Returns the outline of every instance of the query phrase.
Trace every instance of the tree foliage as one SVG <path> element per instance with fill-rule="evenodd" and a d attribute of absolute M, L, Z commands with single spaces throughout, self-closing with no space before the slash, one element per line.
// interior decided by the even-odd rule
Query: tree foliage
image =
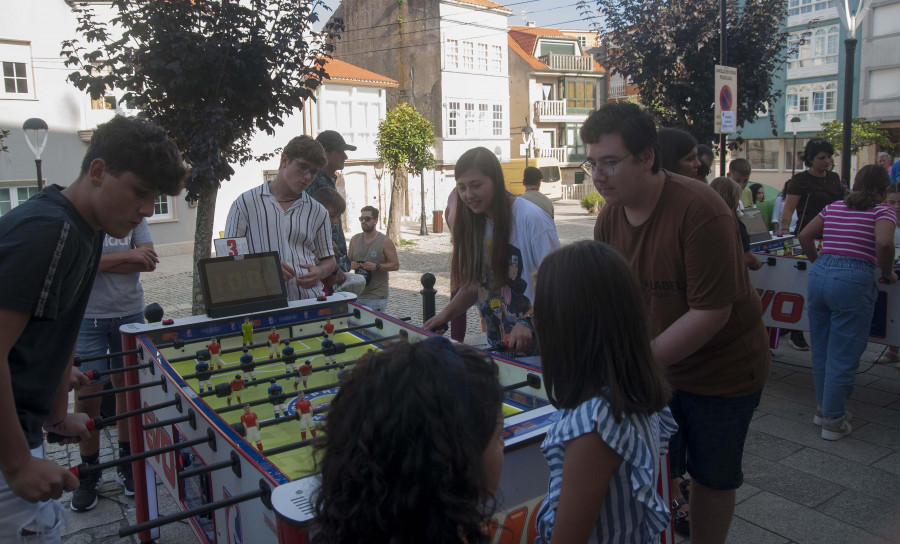
<path fill-rule="evenodd" d="M 10 133 L 10 130 L 0 129 L 0 152 L 8 152 L 8 146 L 6 145 L 6 141 Z"/>
<path fill-rule="evenodd" d="M 435 159 L 431 149 L 435 143 L 434 126 L 418 112 L 415 107 L 405 103 L 399 103 L 388 111 L 384 120 L 379 123 L 376 151 L 391 172 L 392 176 L 390 210 L 387 234 L 395 243 L 399 244 L 400 233 L 399 226 L 401 211 L 402 195 L 408 180 L 407 174 L 421 175 L 425 169 L 434 167 Z"/>
<path fill-rule="evenodd" d="M 608 66 L 628 77 L 639 89 L 642 103 L 657 114 L 662 125 L 682 127 L 691 132 L 702 144 L 714 141 L 714 65 L 719 64 L 720 2 L 716 0 L 675 1 L 670 0 L 579 0 L 581 11 L 598 10 L 605 21 L 605 27 L 597 28 L 608 46 Z M 738 75 L 737 128 L 757 119 L 757 112 L 767 111 L 767 104 L 774 102 L 782 95 L 782 90 L 773 88 L 774 76 L 783 65 L 789 53 L 787 46 L 788 35 L 781 24 L 786 12 L 787 0 L 727 0 L 726 65 L 737 68 Z M 775 131 L 774 119 L 770 112 L 770 120 Z"/>
<path fill-rule="evenodd" d="M 284 118 L 299 109 L 326 76 L 324 65 L 334 46 L 329 40 L 344 30 L 340 21 L 330 20 L 321 33 L 311 31 L 322 3 L 291 0 L 112 0 L 109 23 L 87 6 L 76 7 L 79 38 L 64 41 L 62 53 L 68 66 L 77 68 L 68 78 L 78 88 L 97 98 L 114 88 L 125 92 L 122 101 L 140 110 L 140 115 L 163 126 L 181 149 L 192 171 L 186 185 L 188 200 L 199 201 L 195 237 L 195 260 L 209 256 L 216 194 L 221 182 L 235 174 L 232 164 L 269 158 L 272 153 L 254 156 L 249 143 L 257 130 L 271 134 Z M 198 311 L 199 282 L 195 272 L 194 311 Z"/>
<path fill-rule="evenodd" d="M 868 121 L 863 118 L 853 118 L 851 125 L 851 156 L 858 154 L 861 149 L 870 145 L 876 145 L 879 149 L 893 151 L 894 147 L 892 142 L 881 128 L 881 121 Z M 836 153 L 840 154 L 843 145 L 842 138 L 843 123 L 837 119 L 822 123 L 822 129 L 815 137 L 828 139 L 834 147 Z"/>

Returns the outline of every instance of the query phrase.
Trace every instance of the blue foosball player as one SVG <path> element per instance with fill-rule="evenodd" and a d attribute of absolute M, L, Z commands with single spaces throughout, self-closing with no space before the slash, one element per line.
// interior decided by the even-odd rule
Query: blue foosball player
<path fill-rule="evenodd" d="M 330 365 L 334 365 L 336 362 L 335 356 L 336 350 L 333 340 L 327 336 L 321 343 L 321 348 L 325 361 L 326 366 Z"/>
<path fill-rule="evenodd" d="M 254 362 L 252 354 L 250 354 L 247 348 L 243 348 L 243 354 L 240 358 L 240 367 L 245 383 L 248 381 L 247 376 L 249 375 L 252 380 L 256 380 L 255 371 L 256 362 Z"/>
<path fill-rule="evenodd" d="M 276 381 L 273 377 L 270 381 L 270 385 L 268 389 L 269 401 L 273 406 L 274 416 L 276 419 L 280 417 L 279 410 L 286 417 L 287 413 L 284 396 L 282 395 L 283 391 L 282 387 L 276 383 Z"/>
<path fill-rule="evenodd" d="M 198 380 L 199 387 L 198 392 L 201 392 L 204 386 L 206 387 L 208 391 L 212 391 L 210 380 L 212 372 L 211 372 L 209 364 L 205 361 L 201 360 L 196 363 L 195 368 L 196 376 Z"/>
<path fill-rule="evenodd" d="M 281 351 L 284 364 L 287 372 L 292 372 L 297 370 L 296 363 L 297 358 L 295 354 L 295 349 L 290 345 L 289 341 L 286 340 L 282 342 L 284 346 Z"/>

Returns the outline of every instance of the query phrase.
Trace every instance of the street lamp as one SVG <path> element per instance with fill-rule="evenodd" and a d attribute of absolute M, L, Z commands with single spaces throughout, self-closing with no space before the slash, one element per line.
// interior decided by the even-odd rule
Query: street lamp
<path fill-rule="evenodd" d="M 526 161 L 525 166 L 528 167 L 528 161 L 530 157 L 530 145 L 532 140 L 533 134 L 533 130 L 527 123 L 521 130 L 523 141 L 526 147 Z"/>
<path fill-rule="evenodd" d="M 45 121 L 39 118 L 28 118 L 23 125 L 23 129 L 25 133 L 26 141 L 29 147 L 35 155 L 35 159 L 37 178 L 37 184 L 38 190 L 42 190 L 43 186 L 41 167 L 41 155 L 46 145 L 49 127 Z"/>
<path fill-rule="evenodd" d="M 795 116 L 790 119 L 793 135 L 793 142 L 792 165 L 792 179 L 795 174 L 797 155 L 797 149 L 796 145 L 797 141 L 797 126 L 801 121 L 800 117 Z"/>
<path fill-rule="evenodd" d="M 845 2 L 838 9 L 841 22 L 848 32 L 848 38 L 844 40 L 846 61 L 844 87 L 844 98 L 842 122 L 841 182 L 850 186 L 851 138 L 853 94 L 853 87 L 855 56 L 857 41 L 855 37 L 858 26 L 862 21 L 867 13 L 871 0 L 862 0 L 858 4 L 855 14 L 850 13 L 849 3 Z"/>

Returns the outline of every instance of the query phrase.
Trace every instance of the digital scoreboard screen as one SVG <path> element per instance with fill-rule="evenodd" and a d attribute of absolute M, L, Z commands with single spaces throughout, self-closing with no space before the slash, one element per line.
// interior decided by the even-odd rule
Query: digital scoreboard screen
<path fill-rule="evenodd" d="M 211 317 L 222 317 L 286 307 L 287 299 L 277 252 L 262 253 L 221 257 L 199 260 L 198 265 L 207 313 Z"/>

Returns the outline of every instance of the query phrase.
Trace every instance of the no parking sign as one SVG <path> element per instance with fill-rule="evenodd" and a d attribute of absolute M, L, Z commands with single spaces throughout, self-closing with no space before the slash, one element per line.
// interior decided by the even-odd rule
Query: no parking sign
<path fill-rule="evenodd" d="M 715 65 L 715 110 L 714 129 L 717 134 L 726 134 L 735 132 L 736 124 L 737 80 L 737 69 L 733 67 L 729 67 L 720 65 Z"/>

